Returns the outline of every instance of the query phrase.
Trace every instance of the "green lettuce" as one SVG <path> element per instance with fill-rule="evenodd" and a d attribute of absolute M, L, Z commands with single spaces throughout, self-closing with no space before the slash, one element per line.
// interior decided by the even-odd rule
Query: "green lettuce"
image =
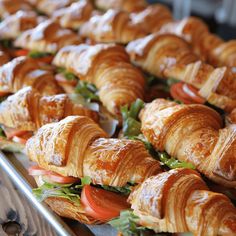
<path fill-rule="evenodd" d="M 131 189 L 133 185 L 132 186 L 129 182 L 126 186 L 120 187 L 115 187 L 111 186 L 103 185 L 101 187 L 106 190 L 118 193 L 125 195 L 129 195 L 131 193 Z"/>
<path fill-rule="evenodd" d="M 46 56 L 50 56 L 51 54 L 50 53 L 35 51 L 30 51 L 28 54 L 29 57 L 34 58 L 41 58 Z"/>
<path fill-rule="evenodd" d="M 59 73 L 63 74 L 63 75 L 66 79 L 70 81 L 73 80 L 77 80 L 77 78 L 72 72 L 68 72 L 65 68 L 61 67 L 58 67 L 57 69 L 57 73 Z"/>
<path fill-rule="evenodd" d="M 76 87 L 75 91 L 81 95 L 88 101 L 90 102 L 91 101 L 100 101 L 100 100 L 97 94 L 97 90 L 96 86 L 92 84 L 85 81 L 79 81 Z"/>
<path fill-rule="evenodd" d="M 141 99 L 137 99 L 136 101 L 131 104 L 130 109 L 127 104 L 121 108 L 121 112 L 123 121 L 123 126 L 122 130 L 125 137 L 129 138 L 130 137 L 139 136 L 137 135 L 141 134 L 141 123 L 138 118 L 139 113 L 142 108 L 144 107 L 144 103 Z"/>

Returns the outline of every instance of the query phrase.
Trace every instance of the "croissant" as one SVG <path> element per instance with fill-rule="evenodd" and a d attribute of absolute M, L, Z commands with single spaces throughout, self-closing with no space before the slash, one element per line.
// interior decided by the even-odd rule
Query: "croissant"
<path fill-rule="evenodd" d="M 46 20 L 38 25 L 38 26 L 32 29 L 28 30 L 24 32 L 18 37 L 14 43 L 15 47 L 25 48 L 25 49 L 38 51 L 40 52 L 55 53 L 61 48 L 66 45 L 74 44 L 78 44 L 81 42 L 77 34 L 70 30 L 61 28 L 59 24 L 54 22 L 51 20 Z"/>
<path fill-rule="evenodd" d="M 2 48 L 1 46 L 0 48 L 0 66 L 4 65 L 6 63 L 10 60 L 10 57 L 8 53 L 3 49 Z"/>
<path fill-rule="evenodd" d="M 96 15 L 90 18 L 90 20 L 82 25 L 79 32 L 82 37 L 88 38 L 95 42 L 99 42 L 108 43 L 113 42 L 125 44 L 135 39 L 143 37 L 147 34 L 142 28 L 137 25 L 134 25 L 131 21 L 129 14 L 125 12 L 114 10 L 108 10 L 105 14 L 101 15 Z"/>
<path fill-rule="evenodd" d="M 219 235 L 230 236 L 236 235 L 236 208 L 225 195 L 209 191 L 206 185 L 197 172 L 189 169 L 175 169 L 151 177 L 147 179 L 132 192 L 129 198 L 129 201 L 134 212 L 140 219 L 140 224 L 157 232 L 191 232 L 195 236 L 215 236 Z"/>
<path fill-rule="evenodd" d="M 229 112 L 236 107 L 236 82 L 234 78 L 235 76 L 231 70 L 224 67 L 222 68 L 214 68 L 210 65 L 201 62 L 197 56 L 191 50 L 188 44 L 178 36 L 169 34 L 154 34 L 144 38 L 136 40 L 128 44 L 127 49 L 132 61 L 139 66 L 150 73 L 155 75 L 160 78 L 172 78 L 186 82 L 199 89 L 199 94 L 212 104 L 221 108 Z"/>
<path fill-rule="evenodd" d="M 38 17 L 36 13 L 32 11 L 18 11 L 18 12 L 12 15 L 6 17 L 0 24 L 0 39 L 16 39 L 22 32 L 33 28 L 39 24 L 43 19 L 43 17 Z"/>
<path fill-rule="evenodd" d="M 135 25 L 138 25 L 144 29 L 149 33 L 151 33 L 158 32 L 162 27 L 162 26 L 167 24 L 168 23 L 173 21 L 171 12 L 170 11 L 167 7 L 161 4 L 152 4 L 147 7 L 143 10 L 139 12 L 131 13 L 130 17 L 132 21 Z"/>
<path fill-rule="evenodd" d="M 147 2 L 144 0 L 134 0 L 136 1 L 130 0 L 95 0 L 95 4 L 98 8 L 107 11 L 105 10 L 114 9 L 121 10 L 129 12 L 134 12 L 142 10 L 147 6 Z"/>
<path fill-rule="evenodd" d="M 68 6 L 75 1 L 73 0 L 59 0 L 61 1 L 55 0 L 35 0 L 34 3 L 34 5 L 37 9 L 38 10 L 43 13 L 50 16 L 57 10 Z"/>
<path fill-rule="evenodd" d="M 53 62 L 56 66 L 63 67 L 77 75 L 81 80 L 85 80 L 93 84 L 98 88 L 100 100 L 110 113 L 116 115 L 120 115 L 120 107 L 126 104 L 130 104 L 138 98 L 143 98 L 145 89 L 145 81 L 141 72 L 130 63 L 129 58 L 123 47 L 115 45 L 98 44 L 94 46 L 85 45 L 73 46 L 68 46 L 61 49 L 56 55 Z"/>
<path fill-rule="evenodd" d="M 14 59 L 0 67 L 0 92 L 8 94 L 17 92 L 19 90 L 24 87 L 31 86 L 40 92 L 41 95 L 51 95 L 56 94 L 61 92 L 60 88 L 57 84 L 52 73 L 50 71 L 44 70 L 40 68 L 40 63 L 36 62 L 37 61 L 23 56 Z"/>
<path fill-rule="evenodd" d="M 62 27 L 74 29 L 78 29 L 84 22 L 88 21 L 92 14 L 93 10 L 93 5 L 87 0 L 81 0 L 83 1 L 76 2 L 72 4 L 68 7 L 66 8 L 62 8 L 58 10 L 57 10 L 52 14 L 52 18 L 56 20 Z"/>
<path fill-rule="evenodd" d="M 172 22 L 165 25 L 161 28 L 160 32 L 169 33 L 173 33 L 178 35 L 182 37 L 190 43 L 197 54 L 201 56 L 202 59 L 208 62 L 214 66 L 223 66 L 236 67 L 236 40 L 232 40 L 225 42 L 221 38 L 214 34 L 210 33 L 208 28 L 206 24 L 200 19 L 196 17 L 189 17 L 182 20 L 176 22 Z"/>
<path fill-rule="evenodd" d="M 26 10 L 24 11 L 32 10 L 32 8 L 30 4 L 26 1 L 22 0 L 0 0 L 0 18 L 5 18 L 5 17 L 15 13 L 20 10 Z"/>
<path fill-rule="evenodd" d="M 90 118 L 81 116 L 69 116 L 59 122 L 45 125 L 39 129 L 37 133 L 26 143 L 26 148 L 29 158 L 33 161 L 38 163 L 42 168 L 53 171 L 65 176 L 71 176 L 81 178 L 85 176 L 90 176 L 94 184 L 114 186 L 124 186 L 129 182 L 136 183 L 140 183 L 147 177 L 161 171 L 159 162 L 153 159 L 145 148 L 144 144 L 138 141 L 115 139 L 108 139 L 106 133 L 93 121 Z"/>
<path fill-rule="evenodd" d="M 95 112 L 83 107 L 82 105 L 73 103 L 70 99 L 68 95 L 64 94 L 55 95 L 49 96 L 41 96 L 39 92 L 35 90 L 30 87 L 25 87 L 13 95 L 8 97 L 7 100 L 3 101 L 0 105 L 0 123 L 7 127 L 14 128 L 18 130 L 30 131 L 34 131 L 45 124 L 59 121 L 66 117 L 70 115 L 79 115 L 91 117 L 94 121 L 98 121 L 98 114 Z"/>
<path fill-rule="evenodd" d="M 206 106 L 197 104 L 190 105 L 178 104 L 177 103 L 162 99 L 157 99 L 149 104 L 147 104 L 140 114 L 140 118 L 142 125 L 141 129 L 144 135 L 155 148 L 156 149 L 161 151 L 166 150 L 167 153 L 181 161 L 186 161 L 191 163 L 202 173 L 214 182 L 230 187 L 236 188 L 236 158 L 235 154 L 236 146 L 236 125 L 231 125 L 223 129 L 220 115 L 214 110 Z"/>

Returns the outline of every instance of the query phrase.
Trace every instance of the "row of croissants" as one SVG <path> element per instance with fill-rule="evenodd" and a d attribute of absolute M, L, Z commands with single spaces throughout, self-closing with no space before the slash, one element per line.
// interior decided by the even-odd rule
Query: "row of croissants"
<path fill-rule="evenodd" d="M 22 152 L 32 161 L 29 170 L 29 175 L 33 176 L 37 185 L 33 192 L 40 201 L 45 201 L 58 215 L 76 220 L 86 224 L 99 224 L 108 223 L 117 229 L 122 236 L 145 235 L 155 235 L 159 233 L 191 233 L 195 236 L 236 236 L 236 58 L 236 40 L 225 41 L 209 31 L 208 26 L 199 18 L 191 17 L 178 21 L 174 20 L 170 11 L 166 6 L 159 4 L 149 4 L 144 0 L 65 0 L 61 1 L 49 0 L 0 0 L 0 147 L 3 151 Z"/>

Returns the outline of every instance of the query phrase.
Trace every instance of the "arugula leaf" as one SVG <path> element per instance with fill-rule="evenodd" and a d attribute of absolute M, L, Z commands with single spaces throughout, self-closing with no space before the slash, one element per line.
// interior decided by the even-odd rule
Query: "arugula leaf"
<path fill-rule="evenodd" d="M 100 101 L 100 100 L 97 94 L 97 90 L 96 86 L 92 84 L 85 81 L 79 81 L 76 87 L 75 91 L 84 97 L 86 100 L 91 101 L 91 100 L 96 101 Z"/>
<path fill-rule="evenodd" d="M 167 84 L 170 88 L 173 84 L 180 82 L 179 80 L 172 78 L 168 78 L 167 83 Z"/>
<path fill-rule="evenodd" d="M 184 168 L 195 169 L 195 166 L 191 163 L 180 161 L 174 158 L 169 156 L 166 152 L 159 152 L 159 157 L 160 161 L 171 169 L 180 168 Z"/>
<path fill-rule="evenodd" d="M 68 72 L 65 68 L 61 67 L 58 67 L 56 71 L 58 72 L 56 73 L 60 73 L 63 74 L 66 79 L 70 81 L 73 80 L 77 80 L 77 78 L 72 72 Z"/>
<path fill-rule="evenodd" d="M 40 58 L 51 55 L 50 53 L 35 51 L 30 51 L 28 54 L 29 57 L 34 58 Z"/>
<path fill-rule="evenodd" d="M 82 184 L 78 185 L 79 184 L 75 185 L 75 189 L 77 189 L 81 188 L 81 189 L 86 185 L 90 185 L 92 181 L 90 177 L 88 176 L 84 176 L 86 177 L 81 178 L 81 183 Z"/>
<path fill-rule="evenodd" d="M 141 123 L 138 119 L 138 115 L 140 111 L 144 106 L 144 102 L 140 99 L 137 99 L 136 101 L 131 104 L 130 108 L 128 108 L 128 105 L 121 107 L 121 112 L 123 120 L 123 127 L 122 129 L 125 137 L 129 137 L 138 136 L 141 132 Z"/>
<path fill-rule="evenodd" d="M 39 201 L 42 201 L 49 197 L 59 197 L 64 198 L 70 200 L 79 205 L 80 203 L 80 191 L 76 190 L 73 188 L 73 184 L 63 184 L 49 183 L 45 182 L 43 185 L 38 188 L 34 189 L 33 188 L 33 192 L 36 197 Z"/>
<path fill-rule="evenodd" d="M 129 195 L 131 191 L 132 185 L 128 183 L 126 186 L 122 187 L 116 187 L 104 185 L 101 185 L 102 188 L 106 190 L 114 192 L 123 194 L 124 195 Z"/>

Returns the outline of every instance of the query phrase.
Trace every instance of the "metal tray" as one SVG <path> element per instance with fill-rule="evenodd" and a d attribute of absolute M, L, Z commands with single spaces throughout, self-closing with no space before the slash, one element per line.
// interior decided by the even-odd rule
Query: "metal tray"
<path fill-rule="evenodd" d="M 118 232 L 108 225 L 91 226 L 82 224 L 71 220 L 66 220 L 58 216 L 53 212 L 51 210 L 46 204 L 38 202 L 34 195 L 32 193 L 32 189 L 37 185 L 32 177 L 28 175 L 27 170 L 30 164 L 30 162 L 26 155 L 22 154 L 4 153 L 0 151 L 0 166 L 7 174 L 11 179 L 16 186 L 26 197 L 31 203 L 38 211 L 47 221 L 60 236 L 93 236 L 91 235 L 100 236 L 116 236 Z"/>

